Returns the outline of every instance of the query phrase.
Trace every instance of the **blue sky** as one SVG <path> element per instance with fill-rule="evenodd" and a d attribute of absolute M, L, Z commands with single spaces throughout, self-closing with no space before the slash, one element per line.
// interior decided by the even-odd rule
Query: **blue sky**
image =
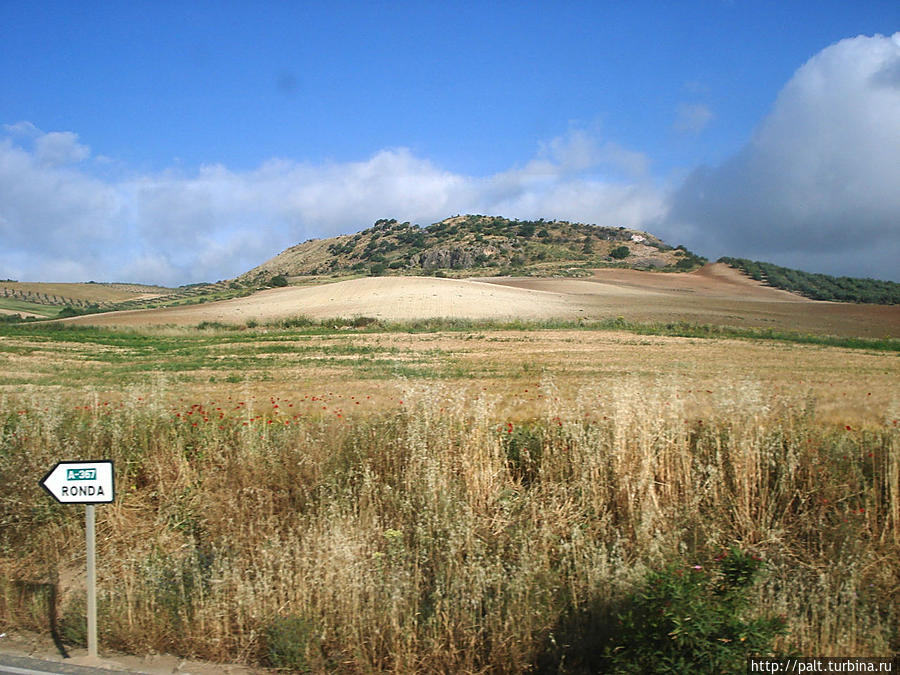
<path fill-rule="evenodd" d="M 892 2 L 409 2 L 22 2 L 0 1 L 0 276 L 28 280 L 124 280 L 176 284 L 233 277 L 299 240 L 357 231 L 386 216 L 426 224 L 457 213 L 478 212 L 522 218 L 558 218 L 641 228 L 713 258 L 722 255 L 754 257 L 814 271 L 900 279 L 900 3 Z"/>

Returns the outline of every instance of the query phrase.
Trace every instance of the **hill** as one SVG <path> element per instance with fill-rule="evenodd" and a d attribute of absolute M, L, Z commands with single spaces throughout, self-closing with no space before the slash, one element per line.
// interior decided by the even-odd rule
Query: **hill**
<path fill-rule="evenodd" d="M 465 215 L 451 217 L 423 228 L 409 223 L 383 219 L 359 233 L 322 240 L 310 240 L 292 247 L 239 277 L 238 282 L 251 285 L 262 285 L 274 278 L 330 274 L 488 276 L 588 276 L 590 268 L 615 266 L 639 269 L 692 270 L 707 262 L 681 247 L 674 248 L 651 234 L 623 227 L 606 227 L 561 221 L 522 221 L 484 215 Z"/>
<path fill-rule="evenodd" d="M 900 283 L 866 278 L 836 277 L 830 275 L 805 272 L 768 263 L 739 258 L 723 257 L 718 261 L 741 271 L 752 279 L 762 282 L 769 286 L 789 291 L 811 299 L 841 302 L 892 305 L 900 304 Z"/>

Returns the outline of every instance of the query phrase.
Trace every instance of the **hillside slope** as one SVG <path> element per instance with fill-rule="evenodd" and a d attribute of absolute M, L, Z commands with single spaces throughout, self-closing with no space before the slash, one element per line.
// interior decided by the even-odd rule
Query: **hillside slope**
<path fill-rule="evenodd" d="M 172 293 L 171 289 L 162 287 L 137 284 L 109 283 L 72 283 L 22 282 L 5 280 L 0 282 L 0 298 L 16 299 L 38 304 L 80 307 L 93 304 L 104 306 L 135 300 L 154 298 L 166 293 Z"/>
<path fill-rule="evenodd" d="M 259 286 L 276 277 L 356 273 L 376 275 L 395 274 L 413 275 L 430 274 L 456 276 L 507 275 L 549 276 L 560 275 L 588 275 L 587 268 L 616 265 L 640 269 L 691 270 L 706 262 L 681 248 L 673 248 L 651 234 L 622 227 L 602 227 L 562 221 L 521 221 L 491 216 L 465 215 L 448 218 L 424 228 L 394 220 L 380 220 L 360 233 L 321 240 L 311 240 L 292 247 L 239 277 L 238 282 Z"/>
<path fill-rule="evenodd" d="M 900 305 L 900 283 L 869 278 L 835 277 L 827 274 L 813 273 L 783 267 L 770 263 L 730 257 L 722 257 L 718 261 L 742 272 L 751 278 L 772 287 L 786 290 L 814 300 L 891 305 Z"/>
<path fill-rule="evenodd" d="M 259 291 L 249 296 L 202 304 L 161 309 L 103 313 L 66 320 L 78 324 L 134 326 L 161 325 L 195 325 L 205 322 L 244 325 L 301 318 L 342 320 L 365 317 L 391 321 L 442 318 L 552 320 L 600 320 L 621 317 L 627 321 L 688 322 L 739 327 L 765 328 L 845 336 L 879 337 L 900 335 L 900 311 L 899 307 L 818 302 L 762 285 L 719 263 L 691 273 L 662 274 L 626 269 L 597 270 L 586 278 L 485 277 L 474 279 L 453 279 L 401 276 L 359 278 L 307 286 L 290 286 Z"/>

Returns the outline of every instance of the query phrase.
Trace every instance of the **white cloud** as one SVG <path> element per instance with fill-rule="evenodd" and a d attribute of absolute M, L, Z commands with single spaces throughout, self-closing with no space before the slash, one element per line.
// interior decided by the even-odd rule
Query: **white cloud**
<path fill-rule="evenodd" d="M 541 145 L 537 157 L 520 168 L 516 168 L 488 177 L 471 181 L 468 198 L 459 200 L 469 208 L 459 208 L 452 211 L 489 213 L 524 219 L 544 217 L 608 225 L 624 225 L 641 228 L 665 214 L 664 191 L 648 177 L 650 161 L 644 154 L 630 150 L 610 141 L 602 141 L 582 130 L 574 130 Z"/>
<path fill-rule="evenodd" d="M 14 124 L 4 124 L 3 129 L 11 135 L 20 137 L 33 138 L 38 136 L 42 133 L 33 123 L 26 121 L 21 121 Z"/>
<path fill-rule="evenodd" d="M 35 141 L 35 156 L 41 164 L 48 166 L 57 166 L 79 162 L 90 156 L 90 148 L 79 143 L 77 134 L 70 132 L 51 132 L 39 136 Z"/>
<path fill-rule="evenodd" d="M 704 104 L 694 104 L 680 103 L 676 108 L 676 118 L 673 126 L 675 130 L 681 133 L 692 134 L 699 134 L 710 122 L 714 116 L 713 112 Z"/>
<path fill-rule="evenodd" d="M 128 280 L 172 284 L 227 278 L 241 273 L 300 240 L 358 231 L 383 216 L 427 224 L 457 213 L 489 213 L 521 218 L 554 217 L 606 224 L 640 225 L 661 215 L 664 206 L 660 190 L 645 180 L 647 157 L 577 131 L 545 143 L 531 162 L 487 178 L 450 173 L 402 148 L 384 150 L 358 162 L 312 164 L 275 158 L 249 172 L 235 172 L 222 165 L 205 166 L 191 174 L 176 170 L 115 180 L 101 180 L 90 175 L 89 169 L 65 164 L 86 156 L 74 133 L 39 134 L 31 152 L 9 140 L 0 141 L 0 233 L 8 250 L 0 257 L 0 277 L 66 280 Z M 622 174 L 644 177 L 638 181 L 609 178 Z"/>
<path fill-rule="evenodd" d="M 576 174 L 587 171 L 602 171 L 607 178 L 644 178 L 648 172 L 650 162 L 648 157 L 642 153 L 629 150 L 612 141 L 601 142 L 596 136 L 579 129 L 573 129 L 566 134 L 540 144 L 538 156 L 525 169 L 537 173 L 549 173 L 553 175 Z"/>
<path fill-rule="evenodd" d="M 59 166 L 83 161 L 90 156 L 90 148 L 78 142 L 78 135 L 72 132 L 53 132 L 45 133 L 32 123 L 28 121 L 21 121 L 14 124 L 6 124 L 2 125 L 3 130 L 10 136 L 32 144 L 34 155 L 40 164 L 47 166 Z"/>
<path fill-rule="evenodd" d="M 73 241 L 85 246 L 101 245 L 116 228 L 115 222 L 120 210 L 120 196 L 115 188 L 76 170 L 44 165 L 35 155 L 13 145 L 8 141 L 0 141 L 0 231 L 4 245 L 11 249 L 35 247 L 49 255 L 65 254 L 69 252 Z"/>
<path fill-rule="evenodd" d="M 900 279 L 900 109 L 900 32 L 891 37 L 864 36 L 843 40 L 823 50 L 798 69 L 779 94 L 770 114 L 764 119 L 747 147 L 719 167 L 697 169 L 673 196 L 670 216 L 659 226 L 663 234 L 712 255 L 742 255 L 832 273 Z"/>

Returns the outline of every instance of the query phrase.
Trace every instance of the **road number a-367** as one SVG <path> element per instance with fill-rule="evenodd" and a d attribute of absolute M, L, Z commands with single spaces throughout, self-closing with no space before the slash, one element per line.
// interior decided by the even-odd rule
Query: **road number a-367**
<path fill-rule="evenodd" d="M 58 462 L 39 483 L 58 501 L 64 503 L 74 503 L 93 504 L 110 503 L 114 501 L 114 472 L 112 460 L 99 460 L 95 461 L 66 461 Z"/>

